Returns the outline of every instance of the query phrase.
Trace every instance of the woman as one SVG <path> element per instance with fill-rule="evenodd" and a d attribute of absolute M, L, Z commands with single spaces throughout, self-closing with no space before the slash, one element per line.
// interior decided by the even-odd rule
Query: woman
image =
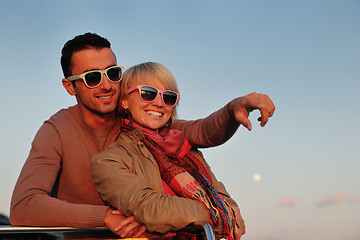
<path fill-rule="evenodd" d="M 176 106 L 180 96 L 175 79 L 168 69 L 157 63 L 148 62 L 133 67 L 127 70 L 121 83 L 120 112 L 123 116 L 122 131 L 117 140 L 105 151 L 94 156 L 91 162 L 93 177 L 100 195 L 106 203 L 128 216 L 134 216 L 137 222 L 143 223 L 149 231 L 164 234 L 170 231 L 177 231 L 192 223 L 198 223 L 207 222 L 211 223 L 217 237 L 225 237 L 231 240 L 237 229 L 234 209 L 238 209 L 235 201 L 230 198 L 224 186 L 215 177 L 199 151 L 192 148 L 181 131 L 170 129 L 171 119 L 176 117 Z M 188 233 L 180 232 L 177 237 L 189 239 Z M 196 235 L 190 237 L 196 239 Z"/>

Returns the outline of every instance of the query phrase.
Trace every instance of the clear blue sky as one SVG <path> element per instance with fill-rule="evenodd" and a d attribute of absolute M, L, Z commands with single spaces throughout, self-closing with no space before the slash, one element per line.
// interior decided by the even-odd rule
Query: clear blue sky
<path fill-rule="evenodd" d="M 273 100 L 277 108 L 274 116 L 264 129 L 255 122 L 260 113 L 254 111 L 251 117 L 254 127 L 250 133 L 242 126 L 230 141 L 222 146 L 204 150 L 204 154 L 219 179 L 223 181 L 232 195 L 239 204 L 247 227 L 247 233 L 241 240 L 360 240 L 360 156 L 359 152 L 360 86 L 360 2 L 356 0 L 304 0 L 192 1 L 188 0 L 174 1 L 111 1 L 34 1 L 1 0 L 0 5 L 0 50 L 2 114 L 0 120 L 1 167 L 0 172 L 0 212 L 8 214 L 12 189 L 29 151 L 32 139 L 44 120 L 60 109 L 75 104 L 75 99 L 67 94 L 61 83 L 60 52 L 64 43 L 76 35 L 88 32 L 95 32 L 109 39 L 118 58 L 118 63 L 127 67 L 146 61 L 154 61 L 162 63 L 172 71 L 178 82 L 181 94 L 179 113 L 180 118 L 193 119 L 204 117 L 223 106 L 232 99 L 255 91 L 268 94 Z M 262 180 L 254 181 L 253 174 L 260 174 Z"/>

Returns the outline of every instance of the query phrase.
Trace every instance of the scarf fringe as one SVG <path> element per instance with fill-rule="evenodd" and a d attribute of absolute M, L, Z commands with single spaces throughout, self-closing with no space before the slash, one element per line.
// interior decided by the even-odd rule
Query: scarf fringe
<path fill-rule="evenodd" d="M 229 240 L 233 240 L 233 237 L 231 233 L 232 224 L 228 214 L 229 214 L 224 202 L 220 197 L 218 193 L 214 187 L 210 183 L 207 178 L 203 176 L 200 172 L 196 171 L 192 171 L 191 173 L 197 180 L 201 179 L 200 184 L 201 185 L 198 189 L 196 196 L 197 199 L 204 203 L 204 204 L 209 210 L 211 224 L 214 224 L 216 227 L 219 223 L 219 219 L 223 224 L 224 230 Z M 220 219 L 216 216 L 219 215 Z"/>
<path fill-rule="evenodd" d="M 194 198 L 195 199 L 202 202 L 209 211 L 210 215 L 210 219 L 212 224 L 216 224 L 218 219 L 217 218 L 218 213 L 219 215 L 219 210 L 214 205 L 210 199 L 207 195 L 205 191 L 200 187 L 193 196 Z"/>

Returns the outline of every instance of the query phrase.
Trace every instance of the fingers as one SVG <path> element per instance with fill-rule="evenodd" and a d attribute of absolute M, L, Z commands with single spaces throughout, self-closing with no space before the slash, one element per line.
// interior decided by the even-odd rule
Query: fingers
<path fill-rule="evenodd" d="M 114 210 L 110 208 L 108 208 L 105 214 L 104 221 L 105 226 L 109 228 L 112 231 L 122 237 L 131 237 L 134 235 L 139 236 L 145 233 L 146 229 L 146 227 L 136 222 L 134 216 L 128 217 L 124 216 L 119 210 Z"/>
<path fill-rule="evenodd" d="M 140 225 L 140 224 L 136 222 L 133 216 L 131 216 L 122 221 L 121 223 L 116 226 L 114 230 L 119 236 L 124 237 L 138 237 L 145 233 L 146 232 L 146 228 L 144 225 Z"/>
<path fill-rule="evenodd" d="M 261 94 L 260 104 L 258 108 L 261 114 L 261 117 L 257 120 L 260 121 L 260 126 L 264 127 L 268 121 L 269 117 L 272 117 L 274 113 L 275 109 L 275 106 L 271 100 L 267 95 L 263 94 Z"/>
<path fill-rule="evenodd" d="M 146 227 L 143 225 L 141 225 L 140 227 L 139 225 L 138 232 L 132 237 L 136 238 L 140 237 L 142 235 L 146 232 Z"/>
<path fill-rule="evenodd" d="M 233 105 L 234 109 L 232 110 L 236 120 L 250 131 L 252 128 L 250 120 L 248 118 L 249 113 L 257 109 L 261 112 L 261 117 L 257 119 L 260 121 L 260 126 L 264 127 L 268 121 L 273 115 L 275 110 L 275 106 L 271 100 L 266 94 L 256 93 L 251 93 L 251 94 L 235 99 Z"/>
<path fill-rule="evenodd" d="M 240 239 L 242 235 L 239 228 L 236 227 L 234 231 L 234 240 L 239 240 Z"/>
<path fill-rule="evenodd" d="M 127 237 L 136 238 L 144 236 L 145 233 L 147 229 L 146 228 L 144 225 L 141 225 L 136 222 L 132 222 L 134 223 L 131 223 L 124 228 L 119 231 L 121 232 L 118 232 L 118 236 L 119 235 L 122 237 Z"/>
<path fill-rule="evenodd" d="M 248 118 L 247 113 L 246 115 L 243 113 L 239 113 L 235 115 L 236 117 L 236 121 L 238 122 L 250 131 L 251 131 L 252 127 L 251 121 Z"/>
<path fill-rule="evenodd" d="M 116 215 L 124 215 L 118 210 L 113 210 L 111 213 L 111 214 Z"/>
<path fill-rule="evenodd" d="M 134 221 L 132 222 L 124 227 L 125 228 L 121 229 L 121 234 L 119 231 L 119 235 L 122 237 L 128 237 L 130 232 L 131 233 L 133 233 L 130 235 L 134 235 L 134 234 L 139 226 L 141 225 Z"/>
<path fill-rule="evenodd" d="M 114 229 L 114 231 L 118 232 L 120 230 L 126 226 L 127 225 L 135 221 L 133 216 L 129 217 L 128 217 L 119 223 Z"/>
<path fill-rule="evenodd" d="M 240 210 L 237 206 L 232 206 L 233 209 L 235 213 L 236 219 L 236 224 L 234 232 L 234 238 L 236 239 L 240 239 L 242 235 L 246 234 L 245 225 L 243 218 L 241 217 Z"/>

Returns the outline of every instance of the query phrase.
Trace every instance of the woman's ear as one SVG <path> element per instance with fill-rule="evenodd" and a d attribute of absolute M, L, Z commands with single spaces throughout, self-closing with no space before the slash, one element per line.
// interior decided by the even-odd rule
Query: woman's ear
<path fill-rule="evenodd" d="M 127 98 L 123 98 L 121 101 L 121 105 L 123 109 L 128 109 L 128 102 Z"/>
<path fill-rule="evenodd" d="M 76 92 L 73 85 L 68 79 L 64 78 L 62 79 L 62 83 L 64 87 L 69 94 L 73 96 L 76 95 Z"/>

